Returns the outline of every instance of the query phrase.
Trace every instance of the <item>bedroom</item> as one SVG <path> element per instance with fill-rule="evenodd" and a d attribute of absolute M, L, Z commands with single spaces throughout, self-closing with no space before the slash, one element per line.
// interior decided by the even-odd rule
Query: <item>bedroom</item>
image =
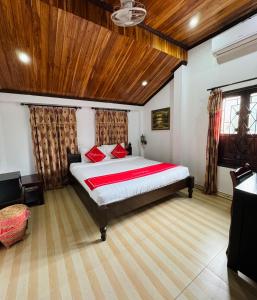
<path fill-rule="evenodd" d="M 254 166 L 255 155 L 233 167 L 217 162 L 217 193 L 212 195 L 202 192 L 205 185 L 207 140 L 209 124 L 208 101 L 212 87 L 220 87 L 223 95 L 232 91 L 255 89 L 257 84 L 256 1 L 166 1 L 166 6 L 161 1 L 143 0 L 147 14 L 142 24 L 124 29 L 112 24 L 111 15 L 115 1 L 13 1 L 1 0 L 0 9 L 0 174 L 20 173 L 27 197 L 37 198 L 37 193 L 30 192 L 31 184 L 43 184 L 45 173 L 34 181 L 26 176 L 42 172 L 36 166 L 45 164 L 43 160 L 36 161 L 34 154 L 37 143 L 32 139 L 31 112 L 37 108 L 50 109 L 69 108 L 76 111 L 77 153 L 82 149 L 90 150 L 95 145 L 131 142 L 133 155 L 122 160 L 140 158 L 152 161 L 186 166 L 194 180 L 193 198 L 188 198 L 187 189 L 173 194 L 173 190 L 166 190 L 163 176 L 159 188 L 153 186 L 146 196 L 128 202 L 129 214 L 108 219 L 106 240 L 100 242 L 101 235 L 97 221 L 101 216 L 94 217 L 94 204 L 90 192 L 77 191 L 72 181 L 57 190 L 44 186 L 44 204 L 29 206 L 30 215 L 24 239 L 8 248 L 0 246 L 0 299 L 163 299 L 255 299 L 257 295 L 256 284 L 250 278 L 256 276 L 256 264 L 253 260 L 254 275 L 247 277 L 242 273 L 237 274 L 227 267 L 226 249 L 228 245 L 233 188 L 230 172 L 248 161 Z M 121 140 L 115 135 L 115 142 L 96 142 L 102 131 L 97 129 L 96 113 L 102 111 L 126 114 L 127 130 Z M 153 129 L 153 113 L 169 107 L 169 128 L 158 130 Z M 234 35 L 244 35 L 252 40 L 245 46 L 237 44 L 232 50 Z M 112 167 L 107 174 L 126 172 L 129 167 L 116 171 L 115 166 L 120 160 L 111 158 Z M 109 184 L 133 192 L 127 177 L 124 182 Z M 81 194 L 90 194 L 92 209 L 84 206 Z M 108 217 L 123 212 L 125 205 L 117 208 L 111 207 Z M 218 42 L 229 55 L 219 54 L 213 47 Z M 151 178 L 174 171 L 169 164 L 170 169 L 144 177 Z M 139 182 L 137 189 L 144 187 L 143 177 L 132 180 Z M 174 190 L 192 187 L 186 182 Z M 253 236 L 256 232 L 256 223 L 253 223 L 250 231 Z M 145 201 L 147 206 L 133 210 Z M 52 146 L 59 138 L 47 142 Z M 226 49 L 229 38 L 231 49 Z M 154 201 L 165 196 L 165 201 Z M 53 174 L 49 181 L 55 182 Z M 40 133 L 36 125 L 34 132 Z M 106 141 L 111 137 L 104 134 Z M 142 168 L 144 161 L 136 169 Z M 108 160 L 101 165 L 108 165 Z"/>

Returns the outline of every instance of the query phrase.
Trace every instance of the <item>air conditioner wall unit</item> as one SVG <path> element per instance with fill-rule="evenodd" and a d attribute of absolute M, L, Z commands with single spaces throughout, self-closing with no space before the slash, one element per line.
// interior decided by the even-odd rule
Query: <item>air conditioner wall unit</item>
<path fill-rule="evenodd" d="M 229 60 L 234 59 L 252 52 L 257 51 L 257 15 L 252 17 L 217 36 L 212 39 L 212 54 L 216 57 L 218 62 L 221 63 L 225 62 Z"/>

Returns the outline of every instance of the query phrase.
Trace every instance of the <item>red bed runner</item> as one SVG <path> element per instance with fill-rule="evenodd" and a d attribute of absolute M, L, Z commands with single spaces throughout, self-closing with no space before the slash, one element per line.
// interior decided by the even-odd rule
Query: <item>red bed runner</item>
<path fill-rule="evenodd" d="M 154 165 L 150 166 L 136 169 L 117 173 L 100 176 L 89 178 L 83 181 L 89 186 L 89 187 L 92 191 L 93 190 L 101 186 L 107 185 L 130 180 L 150 175 L 164 171 L 168 169 L 174 168 L 178 166 L 177 165 L 168 163 L 161 163 Z"/>

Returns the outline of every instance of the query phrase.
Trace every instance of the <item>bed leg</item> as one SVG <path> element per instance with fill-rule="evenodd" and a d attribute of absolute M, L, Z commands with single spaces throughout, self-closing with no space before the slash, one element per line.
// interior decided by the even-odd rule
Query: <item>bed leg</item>
<path fill-rule="evenodd" d="M 193 190 L 194 189 L 189 187 L 188 190 L 188 197 L 191 198 L 192 198 Z"/>
<path fill-rule="evenodd" d="M 107 227 L 106 226 L 104 227 L 100 227 L 101 239 L 102 241 L 106 241 L 106 235 Z"/>
<path fill-rule="evenodd" d="M 191 198 L 192 198 L 193 193 L 194 181 L 194 177 L 190 176 L 189 178 L 188 176 L 188 197 Z"/>

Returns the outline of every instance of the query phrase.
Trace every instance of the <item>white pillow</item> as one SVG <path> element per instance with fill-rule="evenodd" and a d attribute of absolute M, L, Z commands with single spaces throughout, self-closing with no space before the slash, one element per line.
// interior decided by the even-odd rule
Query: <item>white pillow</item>
<path fill-rule="evenodd" d="M 113 144 L 111 145 L 104 145 L 100 146 L 103 147 L 103 150 L 102 150 L 99 148 L 102 152 L 103 151 L 106 156 L 106 159 L 110 159 L 115 158 L 111 153 L 113 151 L 117 144 Z M 125 143 L 121 143 L 121 146 L 125 148 Z"/>
<path fill-rule="evenodd" d="M 101 147 L 105 148 L 104 149 L 104 151 L 106 155 L 108 158 L 108 159 L 112 159 L 113 157 L 113 155 L 111 153 L 115 147 L 117 145 L 115 144 L 111 145 L 102 145 Z"/>
<path fill-rule="evenodd" d="M 104 145 L 96 147 L 102 152 L 104 153 L 106 157 L 102 160 L 106 161 L 104 160 L 109 160 L 110 158 L 106 151 L 105 146 Z"/>

